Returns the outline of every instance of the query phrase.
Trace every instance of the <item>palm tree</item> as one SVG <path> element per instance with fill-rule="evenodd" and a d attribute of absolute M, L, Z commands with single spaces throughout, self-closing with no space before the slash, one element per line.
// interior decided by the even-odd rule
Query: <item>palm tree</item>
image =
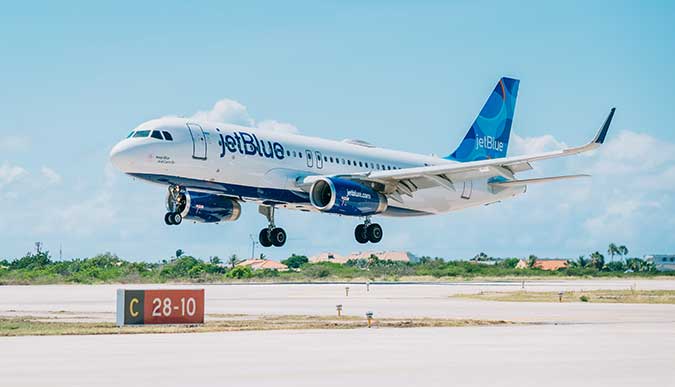
<path fill-rule="evenodd" d="M 181 249 L 177 249 L 179 250 L 176 250 L 175 254 L 176 258 L 180 258 L 181 256 L 185 254 L 185 252 Z"/>
<path fill-rule="evenodd" d="M 610 243 L 607 251 L 608 255 L 610 255 L 610 261 L 613 261 L 613 258 L 615 254 L 619 254 L 619 249 L 616 244 L 612 243 Z"/>
<path fill-rule="evenodd" d="M 572 266 L 575 267 L 583 268 L 587 266 L 589 262 L 588 261 L 585 257 L 584 255 L 580 255 L 576 261 L 572 261 Z"/>
<path fill-rule="evenodd" d="M 538 259 L 539 258 L 535 255 L 530 255 L 528 258 L 527 264 L 528 268 L 534 268 L 535 265 Z"/>
<path fill-rule="evenodd" d="M 618 251 L 622 258 L 626 258 L 625 257 L 628 253 L 629 252 L 626 246 L 624 245 L 622 245 L 618 247 Z"/>
<path fill-rule="evenodd" d="M 592 253 L 590 257 L 591 258 L 590 265 L 600 270 L 604 267 L 604 256 L 600 253 L 597 250 L 596 252 Z"/>
<path fill-rule="evenodd" d="M 232 254 L 228 259 L 227 262 L 231 269 L 232 269 L 240 262 L 236 254 Z"/>

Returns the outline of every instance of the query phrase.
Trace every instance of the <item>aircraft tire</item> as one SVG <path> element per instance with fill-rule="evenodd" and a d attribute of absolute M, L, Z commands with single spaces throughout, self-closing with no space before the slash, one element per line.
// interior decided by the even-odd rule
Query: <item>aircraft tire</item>
<path fill-rule="evenodd" d="M 381 227 L 379 224 L 373 223 L 367 226 L 366 232 L 368 240 L 372 243 L 376 243 L 380 242 L 383 236 L 383 232 Z"/>
<path fill-rule="evenodd" d="M 259 236 L 259 240 L 260 244 L 264 247 L 268 247 L 272 246 L 272 242 L 270 236 L 270 230 L 267 228 L 265 228 L 260 231 Z"/>
<path fill-rule="evenodd" d="M 282 228 L 275 228 L 271 231 L 270 235 L 270 239 L 273 245 L 277 247 L 282 247 L 285 243 L 287 238 L 285 230 Z"/>
<path fill-rule="evenodd" d="M 357 242 L 363 244 L 367 243 L 369 239 L 366 232 L 366 227 L 364 224 L 360 224 L 356 226 L 354 234 Z"/>

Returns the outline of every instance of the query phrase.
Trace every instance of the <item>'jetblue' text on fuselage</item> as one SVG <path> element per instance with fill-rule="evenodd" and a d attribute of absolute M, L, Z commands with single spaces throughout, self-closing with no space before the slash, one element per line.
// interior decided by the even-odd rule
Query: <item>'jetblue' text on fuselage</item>
<path fill-rule="evenodd" d="M 280 143 L 271 141 L 259 140 L 256 135 L 242 131 L 231 134 L 222 134 L 218 129 L 221 149 L 220 157 L 224 157 L 227 151 L 231 153 L 237 153 L 249 155 L 257 155 L 261 157 L 274 158 L 281 160 L 285 158 L 285 151 L 283 147 Z"/>

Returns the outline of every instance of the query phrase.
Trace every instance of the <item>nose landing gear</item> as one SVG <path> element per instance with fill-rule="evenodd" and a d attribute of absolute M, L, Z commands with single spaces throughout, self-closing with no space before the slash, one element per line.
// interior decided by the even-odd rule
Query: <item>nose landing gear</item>
<path fill-rule="evenodd" d="M 362 244 L 369 242 L 373 243 L 377 243 L 381 241 L 383 234 L 382 228 L 379 224 L 375 223 L 371 223 L 370 218 L 371 217 L 367 217 L 364 223 L 356 226 L 354 234 L 356 241 Z"/>
<path fill-rule="evenodd" d="M 267 228 L 262 229 L 259 234 L 259 242 L 264 247 L 271 247 L 269 246 L 282 247 L 285 243 L 287 238 L 286 233 L 283 228 L 276 227 L 274 223 L 274 206 L 259 206 L 259 212 L 267 218 L 269 224 Z"/>
<path fill-rule="evenodd" d="M 186 204 L 186 198 L 182 191 L 181 187 L 176 185 L 172 185 L 168 187 L 167 203 L 167 207 L 168 211 L 165 215 L 164 220 L 167 225 L 179 225 L 182 221 L 182 216 L 181 214 L 185 208 Z"/>

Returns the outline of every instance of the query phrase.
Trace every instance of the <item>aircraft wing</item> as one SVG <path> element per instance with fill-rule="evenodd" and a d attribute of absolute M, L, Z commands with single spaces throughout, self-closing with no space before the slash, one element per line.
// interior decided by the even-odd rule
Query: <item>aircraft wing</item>
<path fill-rule="evenodd" d="M 604 123 L 591 141 L 586 145 L 537 154 L 476 161 L 460 163 L 452 163 L 428 166 L 382 171 L 374 171 L 362 173 L 337 175 L 333 177 L 345 178 L 360 181 L 378 183 L 382 185 L 382 191 L 396 199 L 402 195 L 412 196 L 413 192 L 417 190 L 437 186 L 441 186 L 454 191 L 455 189 L 454 182 L 479 178 L 502 177 L 494 183 L 502 186 L 559 180 L 568 178 L 583 177 L 588 175 L 557 176 L 543 179 L 515 180 L 514 174 L 520 172 L 533 169 L 531 163 L 538 161 L 573 155 L 590 151 L 599 147 L 604 142 L 616 108 L 612 108 Z M 308 177 L 303 183 L 311 184 L 312 177 Z"/>

